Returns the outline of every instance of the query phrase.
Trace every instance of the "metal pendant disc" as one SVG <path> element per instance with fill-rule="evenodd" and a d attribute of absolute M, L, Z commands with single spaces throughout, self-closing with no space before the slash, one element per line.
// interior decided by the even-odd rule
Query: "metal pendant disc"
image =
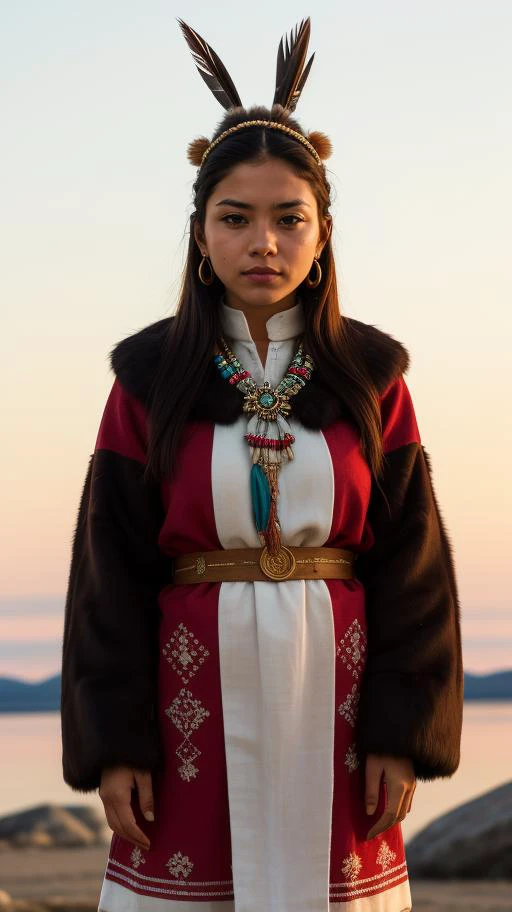
<path fill-rule="evenodd" d="M 260 565 L 262 572 L 272 580 L 284 580 L 291 576 L 295 568 L 296 564 L 295 558 L 292 552 L 284 546 L 281 546 L 280 550 L 276 555 L 272 556 L 265 545 L 260 556 Z"/>

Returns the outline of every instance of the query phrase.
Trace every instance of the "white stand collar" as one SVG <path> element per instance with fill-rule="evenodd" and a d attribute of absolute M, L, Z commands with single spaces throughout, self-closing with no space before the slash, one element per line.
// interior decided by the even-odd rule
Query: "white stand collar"
<path fill-rule="evenodd" d="M 303 332 L 305 324 L 304 312 L 302 303 L 299 299 L 293 307 L 277 312 L 266 321 L 267 336 L 270 341 L 281 341 L 295 338 Z M 244 341 L 253 341 L 244 311 L 228 306 L 221 298 L 221 317 L 223 329 L 226 335 L 233 339 Z"/>

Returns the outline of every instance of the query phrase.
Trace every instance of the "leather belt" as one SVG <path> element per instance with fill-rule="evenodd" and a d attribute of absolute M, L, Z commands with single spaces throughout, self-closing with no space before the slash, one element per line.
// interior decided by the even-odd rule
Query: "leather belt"
<path fill-rule="evenodd" d="M 353 563 L 358 556 L 353 551 L 332 547 L 287 547 L 282 545 L 278 553 L 272 556 L 265 547 L 224 549 L 191 552 L 174 557 L 174 584 L 228 581 L 278 581 L 292 579 L 305 579 L 350 578 L 354 576 Z"/>

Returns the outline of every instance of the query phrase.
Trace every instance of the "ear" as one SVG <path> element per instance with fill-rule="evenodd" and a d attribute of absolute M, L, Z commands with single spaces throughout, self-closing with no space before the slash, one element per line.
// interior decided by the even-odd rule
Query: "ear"
<path fill-rule="evenodd" d="M 201 253 L 204 249 L 206 252 L 206 243 L 202 229 L 200 224 L 196 219 L 193 224 L 193 231 L 195 240 L 199 247 Z"/>
<path fill-rule="evenodd" d="M 319 248 L 316 254 L 316 258 L 319 258 L 322 252 L 325 245 L 329 239 L 331 235 L 332 229 L 332 218 L 325 218 L 325 217 L 321 220 L 320 229 Z"/>

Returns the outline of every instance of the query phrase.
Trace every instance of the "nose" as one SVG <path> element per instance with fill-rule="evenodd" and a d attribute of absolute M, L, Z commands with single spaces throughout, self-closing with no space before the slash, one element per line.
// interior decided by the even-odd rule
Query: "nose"
<path fill-rule="evenodd" d="M 271 229 L 262 229 L 257 232 L 257 237 L 253 238 L 249 246 L 249 251 L 250 255 L 264 256 L 270 254 L 275 254 L 277 251 L 277 245 L 275 235 Z"/>

